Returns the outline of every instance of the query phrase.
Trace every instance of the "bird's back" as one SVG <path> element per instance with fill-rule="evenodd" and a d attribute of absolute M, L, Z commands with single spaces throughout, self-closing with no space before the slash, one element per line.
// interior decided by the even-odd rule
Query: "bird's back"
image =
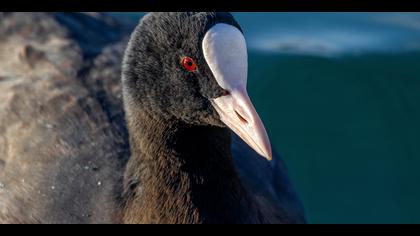
<path fill-rule="evenodd" d="M 115 127 L 102 107 L 96 95 L 91 93 L 78 76 L 83 67 L 84 60 L 79 47 L 69 36 L 66 28 L 61 25 L 50 15 L 26 13 L 24 17 L 20 15 L 2 15 L 1 30 L 7 32 L 7 37 L 1 38 L 0 49 L 0 203 L 0 222 L 21 223 L 72 223 L 111 222 L 118 208 L 114 203 L 121 179 L 124 160 L 127 154 L 125 139 Z M 10 27 L 11 22 L 18 22 L 17 26 Z M 37 22 L 37 28 L 30 22 Z"/>

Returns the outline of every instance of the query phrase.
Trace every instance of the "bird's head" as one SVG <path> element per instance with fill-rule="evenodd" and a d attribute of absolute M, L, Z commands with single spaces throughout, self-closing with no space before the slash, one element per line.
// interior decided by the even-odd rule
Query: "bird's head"
<path fill-rule="evenodd" d="M 149 13 L 141 21 L 133 33 L 125 54 L 123 66 L 123 88 L 125 103 L 136 104 L 151 113 L 169 119 L 177 119 L 190 124 L 210 125 L 230 128 L 257 152 L 268 159 L 272 157 L 271 146 L 266 131 L 262 122 L 250 100 L 246 90 L 248 65 L 246 41 L 240 27 L 231 14 L 227 13 Z"/>

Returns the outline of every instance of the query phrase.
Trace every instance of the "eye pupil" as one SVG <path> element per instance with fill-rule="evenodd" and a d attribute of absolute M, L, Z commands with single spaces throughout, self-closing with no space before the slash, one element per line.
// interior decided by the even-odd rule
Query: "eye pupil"
<path fill-rule="evenodd" d="M 188 57 L 183 57 L 181 61 L 182 66 L 183 66 L 185 70 L 186 68 L 186 70 L 191 72 L 196 70 L 197 66 L 195 62 L 192 58 Z"/>

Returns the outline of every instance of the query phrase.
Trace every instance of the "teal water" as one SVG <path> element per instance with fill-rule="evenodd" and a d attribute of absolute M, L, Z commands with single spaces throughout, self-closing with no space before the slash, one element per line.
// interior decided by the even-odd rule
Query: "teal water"
<path fill-rule="evenodd" d="M 249 90 L 256 106 L 265 123 L 274 147 L 282 154 L 288 165 L 290 172 L 306 208 L 309 220 L 313 223 L 420 223 L 420 191 L 419 187 L 420 173 L 420 73 L 420 54 L 379 55 L 368 55 L 336 59 L 309 57 L 297 57 L 250 54 L 250 71 Z"/>
<path fill-rule="evenodd" d="M 248 89 L 254 103 L 266 126 L 275 149 L 281 153 L 289 168 L 291 176 L 304 203 L 310 223 L 420 223 L 420 187 L 420 69 L 420 14 L 395 13 L 234 13 L 244 30 L 249 46 L 249 76 Z M 142 14 L 134 13 L 128 16 L 136 20 Z"/>

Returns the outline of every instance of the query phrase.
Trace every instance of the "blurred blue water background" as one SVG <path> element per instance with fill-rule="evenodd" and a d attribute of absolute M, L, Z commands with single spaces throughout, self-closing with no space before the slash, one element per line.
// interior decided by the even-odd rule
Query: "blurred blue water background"
<path fill-rule="evenodd" d="M 243 29 L 249 46 L 249 75 L 248 90 L 268 130 L 273 145 L 282 155 L 288 165 L 291 176 L 304 203 L 310 223 L 420 223 L 420 37 L 420 13 L 233 13 Z M 138 20 L 144 13 L 114 13 L 127 20 Z"/>

